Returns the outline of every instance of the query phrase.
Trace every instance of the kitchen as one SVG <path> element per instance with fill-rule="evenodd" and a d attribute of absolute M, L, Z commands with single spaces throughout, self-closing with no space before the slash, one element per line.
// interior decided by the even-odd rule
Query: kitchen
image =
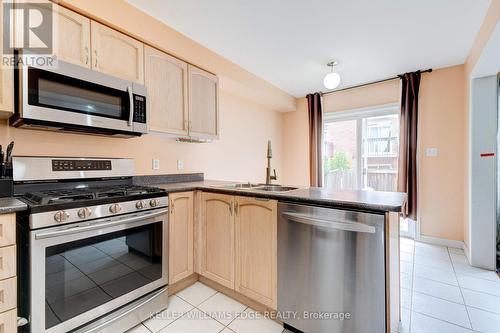
<path fill-rule="evenodd" d="M 417 289 L 420 253 L 446 253 L 446 260 L 465 260 L 464 276 L 480 274 L 492 285 L 487 297 L 497 297 L 496 273 L 467 265 L 466 255 L 474 266 L 476 252 L 477 223 L 465 227 L 464 212 L 443 213 L 465 197 L 465 151 L 448 157 L 449 141 L 464 140 L 465 116 L 465 87 L 467 71 L 481 66 L 483 76 L 493 73 L 487 63 L 497 35 L 489 27 L 498 20 L 498 1 L 485 1 L 475 9 L 465 52 L 467 62 L 446 63 L 447 67 L 424 63 L 357 81 L 353 86 L 391 78 L 392 89 L 381 82 L 368 85 L 380 89 L 370 97 L 355 95 L 347 98 L 361 105 L 342 107 L 340 111 L 400 103 L 399 79 L 392 75 L 421 68 L 420 123 L 426 130 L 420 131 L 419 174 L 419 220 L 416 241 L 399 237 L 399 215 L 408 203 L 404 193 L 363 190 L 340 191 L 317 187 L 321 172 L 314 174 L 310 157 L 311 144 L 306 93 L 277 87 L 242 67 L 170 27 L 159 15 L 167 10 L 156 1 L 150 8 L 140 2 L 67 0 L 54 3 L 29 4 L 44 14 L 52 12 L 54 27 L 53 51 L 58 62 L 55 67 L 20 66 L 17 70 L 2 68 L 0 142 L 5 150 L 11 141 L 15 142 L 5 166 L 0 221 L 10 233 L 1 244 L 7 272 L 0 278 L 9 301 L 0 311 L 5 331 L 38 332 L 118 332 L 133 328 L 134 332 L 253 331 L 357 332 L 373 331 L 404 332 L 425 332 L 426 325 L 464 331 L 491 331 L 473 312 L 495 319 L 496 311 L 463 301 L 451 303 L 472 314 L 467 322 L 455 322 L 451 314 L 431 314 L 418 304 L 408 306 L 406 297 L 437 296 Z M 317 65 L 321 78 L 307 92 L 322 90 L 322 77 L 330 71 L 342 74 L 343 58 L 336 66 Z M 332 104 L 340 105 L 343 84 L 338 91 L 323 96 L 326 123 Z M 441 111 L 443 100 L 452 101 L 460 113 L 449 118 L 434 116 L 433 112 Z M 432 188 L 432 182 L 448 177 L 462 186 Z M 451 125 L 448 137 L 436 134 L 433 123 Z M 309 319 L 283 315 L 297 312 L 310 315 Z M 458 273 L 457 291 L 465 288 Z M 273 313 L 276 321 L 258 314 Z M 450 173 L 445 167 L 451 163 L 456 168 Z M 346 92 L 363 92 L 364 86 Z M 217 316 L 230 311 L 230 318 Z M 91 289 L 97 294 L 84 298 Z M 321 142 L 315 144 L 321 156 Z"/>

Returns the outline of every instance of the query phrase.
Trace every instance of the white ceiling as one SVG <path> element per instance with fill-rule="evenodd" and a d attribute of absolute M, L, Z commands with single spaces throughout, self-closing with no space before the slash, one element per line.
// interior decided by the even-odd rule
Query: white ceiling
<path fill-rule="evenodd" d="M 132 4 L 203 45 L 298 98 L 310 92 L 325 90 L 321 83 L 328 70 L 326 63 L 332 59 L 339 60 L 338 72 L 342 75 L 342 88 L 420 69 L 446 67 L 464 62 L 486 13 L 490 0 L 263 0 L 126 0 Z"/>

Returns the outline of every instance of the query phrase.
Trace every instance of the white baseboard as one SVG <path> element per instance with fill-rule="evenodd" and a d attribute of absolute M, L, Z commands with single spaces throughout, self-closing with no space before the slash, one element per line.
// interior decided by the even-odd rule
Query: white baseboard
<path fill-rule="evenodd" d="M 464 242 L 463 247 L 463 248 L 466 258 L 467 258 L 467 262 L 469 263 L 471 262 L 470 259 L 470 251 L 466 244 Z"/>
<path fill-rule="evenodd" d="M 466 247 L 464 243 L 465 242 L 460 241 L 447 239 L 443 238 L 428 236 L 424 235 L 420 235 L 418 239 L 418 241 L 437 245 L 456 248 L 463 249 L 465 253 Z"/>

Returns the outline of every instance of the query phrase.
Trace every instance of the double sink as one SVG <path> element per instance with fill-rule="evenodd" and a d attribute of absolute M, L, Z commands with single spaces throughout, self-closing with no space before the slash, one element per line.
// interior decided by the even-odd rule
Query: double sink
<path fill-rule="evenodd" d="M 227 189 L 246 190 L 250 190 L 268 192 L 286 192 L 296 190 L 299 188 L 295 187 L 276 185 L 257 184 L 247 183 L 237 183 L 235 184 L 213 185 L 212 187 L 222 188 Z"/>

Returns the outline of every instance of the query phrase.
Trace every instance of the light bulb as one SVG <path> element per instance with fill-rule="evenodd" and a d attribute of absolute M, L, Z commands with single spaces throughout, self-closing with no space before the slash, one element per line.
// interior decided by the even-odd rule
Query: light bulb
<path fill-rule="evenodd" d="M 324 86 L 328 89 L 334 89 L 338 87 L 340 83 L 341 79 L 339 74 L 334 72 L 331 72 L 326 75 L 324 79 Z"/>

